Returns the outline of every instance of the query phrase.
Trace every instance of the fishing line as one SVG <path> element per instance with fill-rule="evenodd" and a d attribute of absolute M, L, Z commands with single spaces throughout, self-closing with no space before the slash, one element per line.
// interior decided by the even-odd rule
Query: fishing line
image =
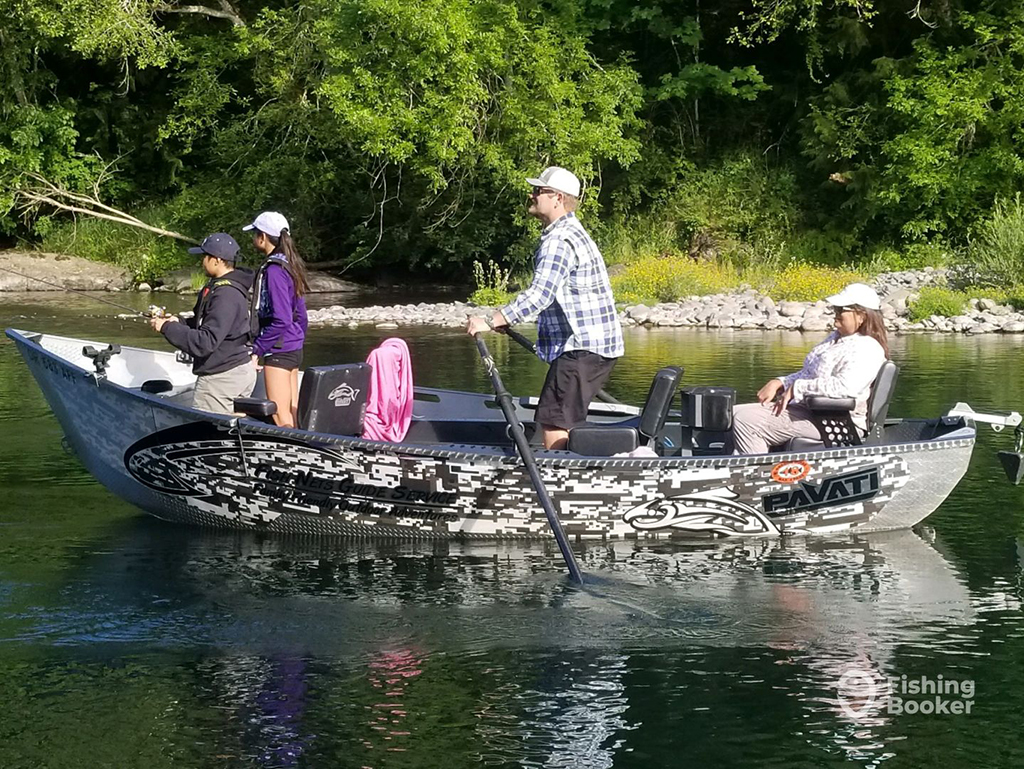
<path fill-rule="evenodd" d="M 159 313 L 153 310 L 141 311 L 115 302 L 91 295 L 87 292 L 73 289 L 33 276 L 28 275 L 6 267 L 0 266 L 0 270 L 11 273 L 20 277 L 30 280 L 34 280 L 57 289 L 82 296 L 114 307 L 145 318 L 161 317 L 163 312 L 161 309 Z"/>

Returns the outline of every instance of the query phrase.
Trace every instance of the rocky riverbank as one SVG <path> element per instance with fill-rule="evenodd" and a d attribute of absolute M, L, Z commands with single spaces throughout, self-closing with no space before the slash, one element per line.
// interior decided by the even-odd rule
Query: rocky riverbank
<path fill-rule="evenodd" d="M 832 321 L 825 302 L 777 302 L 751 289 L 737 293 L 687 297 L 679 301 L 648 306 L 636 305 L 624 307 L 620 312 L 620 319 L 625 326 L 729 328 L 821 332 L 831 327 Z M 923 286 L 945 284 L 946 271 L 927 268 L 923 270 L 883 274 L 876 279 L 875 286 L 882 298 L 882 312 L 888 328 L 896 333 L 937 332 L 980 333 L 1024 333 L 1024 314 L 989 299 L 971 299 L 965 314 L 950 318 L 934 316 L 914 322 L 910 319 L 908 305 Z M 464 326 L 468 314 L 482 314 L 485 309 L 462 302 L 381 306 L 350 308 L 337 305 L 310 311 L 310 324 L 356 327 L 367 323 L 384 329 L 415 325 Z"/>
<path fill-rule="evenodd" d="M 196 268 L 184 268 L 169 273 L 153 283 L 144 283 L 134 286 L 128 272 L 111 264 L 96 262 L 72 256 L 39 252 L 8 251 L 0 253 L 0 292 L 41 292 L 67 289 L 77 291 L 121 291 L 134 289 L 145 292 L 156 291 L 195 294 L 194 276 L 201 269 L 197 260 Z M 348 293 L 364 291 L 367 287 L 337 278 L 322 272 L 311 270 L 308 275 L 311 293 Z"/>

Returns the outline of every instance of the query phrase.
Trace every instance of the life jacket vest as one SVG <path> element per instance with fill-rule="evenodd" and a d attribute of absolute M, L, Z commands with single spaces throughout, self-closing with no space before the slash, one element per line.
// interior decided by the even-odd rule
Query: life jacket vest
<path fill-rule="evenodd" d="M 214 290 L 225 285 L 237 291 L 242 295 L 250 309 L 250 316 L 249 320 L 250 332 L 248 343 L 252 342 L 251 330 L 252 324 L 251 301 L 252 284 L 248 279 L 252 272 L 245 268 L 235 268 L 226 275 L 218 278 L 211 278 L 201 291 L 195 312 L 196 328 L 201 327 L 209 302 Z"/>
<path fill-rule="evenodd" d="M 271 265 L 276 263 L 287 270 L 288 262 L 287 258 L 283 253 L 275 252 L 269 256 L 257 271 L 249 293 L 249 311 L 250 333 L 249 339 L 250 343 L 256 339 L 260 331 L 260 309 L 268 309 L 261 307 L 267 271 Z M 295 314 L 293 308 L 293 319 Z"/>

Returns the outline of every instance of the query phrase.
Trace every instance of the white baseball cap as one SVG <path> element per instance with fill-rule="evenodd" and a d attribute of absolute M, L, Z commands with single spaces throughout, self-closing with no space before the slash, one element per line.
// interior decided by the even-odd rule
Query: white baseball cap
<path fill-rule="evenodd" d="M 529 178 L 525 180 L 534 187 L 547 187 L 574 197 L 579 197 L 581 186 L 580 180 L 571 172 L 560 167 L 553 166 L 545 169 L 539 178 Z"/>
<path fill-rule="evenodd" d="M 870 310 L 879 310 L 881 303 L 877 292 L 868 285 L 861 283 L 852 283 L 837 294 L 827 297 L 826 302 L 832 306 L 843 307 L 856 305 Z"/>
<path fill-rule="evenodd" d="M 256 229 L 264 233 L 270 237 L 279 237 L 282 230 L 290 229 L 287 219 L 281 213 L 270 211 L 266 211 L 258 215 L 252 223 L 243 227 L 243 231 L 249 231 Z"/>

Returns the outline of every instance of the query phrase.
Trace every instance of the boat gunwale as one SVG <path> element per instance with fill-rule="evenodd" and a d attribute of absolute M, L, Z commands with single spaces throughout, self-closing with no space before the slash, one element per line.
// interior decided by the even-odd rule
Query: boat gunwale
<path fill-rule="evenodd" d="M 160 396 L 102 378 L 43 346 L 29 334 L 79 341 L 72 337 L 6 328 L 5 335 L 17 344 L 23 344 L 57 363 L 70 367 L 96 382 L 97 387 L 107 387 L 165 410 L 198 421 L 221 425 L 226 429 L 244 428 L 244 434 L 278 436 L 369 452 L 401 453 L 409 456 L 469 461 L 485 459 L 501 464 L 518 465 L 520 461 L 513 445 L 506 447 L 466 444 L 417 444 L 374 441 L 352 436 L 343 436 L 269 425 L 253 419 L 214 414 L 179 405 Z M 630 469 L 731 467 L 782 463 L 794 461 L 870 456 L 973 447 L 976 439 L 976 429 L 965 420 L 963 426 L 943 435 L 921 441 L 826 448 L 820 450 L 742 455 L 712 455 L 622 458 L 578 456 L 567 451 L 536 450 L 535 457 L 539 465 L 544 467 Z M 129 349 L 164 355 L 173 354 L 146 348 L 123 346 Z M 901 421 L 929 421 L 927 417 Z M 441 388 L 429 388 L 436 391 L 446 391 Z"/>

